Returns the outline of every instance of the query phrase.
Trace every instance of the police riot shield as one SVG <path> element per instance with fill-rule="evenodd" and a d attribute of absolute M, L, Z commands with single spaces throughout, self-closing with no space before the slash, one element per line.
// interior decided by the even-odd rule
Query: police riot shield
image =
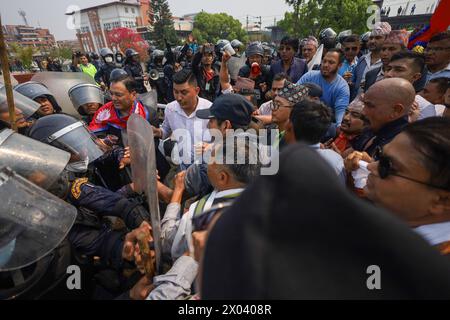
<path fill-rule="evenodd" d="M 17 133 L 10 129 L 3 129 L 0 133 L 0 167 L 4 167 L 8 166 L 22 176 L 28 179 L 39 186 L 45 189 L 49 188 L 57 179 L 68 163 L 70 158 L 70 154 L 64 151 L 25 136 Z M 5 202 L 7 198 L 0 198 Z"/>
<path fill-rule="evenodd" d="M 102 90 L 97 86 L 93 84 L 85 83 L 75 85 L 75 86 L 68 90 L 68 94 L 72 102 L 73 106 L 78 113 L 83 115 L 84 111 L 80 109 L 84 105 L 90 103 L 97 103 L 102 106 L 104 104 L 105 96 Z"/>
<path fill-rule="evenodd" d="M 139 94 L 137 97 L 138 99 L 145 107 L 150 108 L 156 111 L 157 109 L 158 99 L 156 90 L 152 90 L 148 92 L 143 94 Z"/>
<path fill-rule="evenodd" d="M 38 103 L 30 99 L 16 91 L 13 91 L 15 108 L 20 110 L 23 114 L 26 119 L 30 118 L 40 107 Z M 0 84 L 0 112 L 4 112 L 8 111 L 8 105 L 7 101 L 6 90 L 4 86 Z"/>
<path fill-rule="evenodd" d="M 75 108 L 74 108 L 69 96 L 69 90 L 75 86 L 79 84 L 91 84 L 96 85 L 95 80 L 91 77 L 83 73 L 79 72 L 41 72 L 33 76 L 32 80 L 44 84 L 49 90 L 53 95 L 59 105 L 62 109 L 64 113 L 77 117 L 79 120 L 81 116 Z"/>
<path fill-rule="evenodd" d="M 236 80 L 238 76 L 239 72 L 240 69 L 244 66 L 246 61 L 246 57 L 244 55 L 240 57 L 234 57 L 236 56 L 231 57 L 229 61 L 228 62 L 228 67 L 230 76 L 232 80 Z"/>
<path fill-rule="evenodd" d="M 127 126 L 129 147 L 130 147 L 132 176 L 136 193 L 144 193 L 147 197 L 151 219 L 152 232 L 155 245 L 156 263 L 156 269 L 159 273 L 161 264 L 161 237 L 159 205 L 158 199 L 157 188 L 156 158 L 153 131 L 151 125 L 143 118 L 136 114 L 132 114 L 129 118 Z"/>
<path fill-rule="evenodd" d="M 0 272 L 17 270 L 30 265 L 41 259 L 51 252 L 64 240 L 75 221 L 77 213 L 77 209 L 22 177 L 8 168 L 2 168 L 0 172 L 0 198 L 3 199 L 0 209 Z"/>

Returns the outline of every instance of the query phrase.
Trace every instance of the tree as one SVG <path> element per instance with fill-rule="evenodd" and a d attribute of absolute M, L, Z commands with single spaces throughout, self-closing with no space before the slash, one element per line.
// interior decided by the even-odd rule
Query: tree
<path fill-rule="evenodd" d="M 338 33 L 344 30 L 351 29 L 353 33 L 360 34 L 364 33 L 367 29 L 366 24 L 370 14 L 366 12 L 368 7 L 374 4 L 371 0 L 286 0 L 286 3 L 293 7 L 294 11 L 285 13 L 285 18 L 277 24 L 289 34 L 289 35 L 302 38 L 311 35 L 318 36 L 319 32 L 323 29 L 330 27 Z"/>
<path fill-rule="evenodd" d="M 54 59 L 56 59 L 60 58 L 64 60 L 70 60 L 72 57 L 72 49 L 67 47 L 62 47 L 58 48 L 52 48 L 49 53 L 48 56 Z"/>
<path fill-rule="evenodd" d="M 230 40 L 237 39 L 244 43 L 248 41 L 248 37 L 239 20 L 235 19 L 231 16 L 224 13 L 214 14 L 210 14 L 205 12 L 201 12 L 196 17 L 194 23 L 193 36 L 201 43 L 215 43 L 221 39 L 226 39 Z"/>
<path fill-rule="evenodd" d="M 20 46 L 20 45 L 16 43 L 11 43 L 11 48 L 14 54 L 15 58 L 19 60 L 22 64 L 23 68 L 27 70 L 31 70 L 33 59 L 33 57 L 34 51 L 32 47 L 24 46 L 26 47 Z"/>
<path fill-rule="evenodd" d="M 132 29 L 128 28 L 116 28 L 108 32 L 108 39 L 111 45 L 117 48 L 123 52 L 125 52 L 126 49 L 131 48 L 135 50 L 140 54 L 145 60 L 147 56 L 147 51 L 148 45 L 139 34 Z"/>
<path fill-rule="evenodd" d="M 167 0 L 151 0 L 151 5 L 152 9 L 149 13 L 149 19 L 152 23 L 154 28 L 154 33 L 155 41 L 158 47 L 163 48 L 165 47 L 165 40 L 172 44 L 178 44 L 179 40 L 178 40 L 174 26 L 171 12 Z"/>

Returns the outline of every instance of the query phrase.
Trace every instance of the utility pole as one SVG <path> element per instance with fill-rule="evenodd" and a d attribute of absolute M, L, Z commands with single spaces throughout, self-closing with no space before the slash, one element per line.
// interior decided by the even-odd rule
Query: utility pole
<path fill-rule="evenodd" d="M 246 30 L 248 34 L 249 29 L 248 31 L 249 25 L 249 17 L 247 14 L 246 19 Z"/>

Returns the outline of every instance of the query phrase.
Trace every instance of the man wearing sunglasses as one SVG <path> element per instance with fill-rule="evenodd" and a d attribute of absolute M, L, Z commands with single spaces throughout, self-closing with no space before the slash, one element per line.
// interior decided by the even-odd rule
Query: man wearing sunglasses
<path fill-rule="evenodd" d="M 413 228 L 433 246 L 437 247 L 444 254 L 450 254 L 450 161 L 450 119 L 433 117 L 409 125 L 390 143 L 380 150 L 377 161 L 367 165 L 370 173 L 365 191 L 369 199 L 378 205 L 387 208 Z"/>
<path fill-rule="evenodd" d="M 343 40 L 342 48 L 344 53 L 345 57 L 344 61 L 338 72 L 338 74 L 344 78 L 347 82 L 351 82 L 353 75 L 353 71 L 358 61 L 358 57 L 357 56 L 360 50 L 360 43 L 358 35 L 350 35 Z"/>

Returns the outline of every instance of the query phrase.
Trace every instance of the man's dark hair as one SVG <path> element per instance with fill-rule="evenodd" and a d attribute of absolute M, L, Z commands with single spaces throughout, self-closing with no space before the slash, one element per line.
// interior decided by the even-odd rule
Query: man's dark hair
<path fill-rule="evenodd" d="M 289 46 L 293 48 L 295 52 L 297 52 L 299 47 L 299 39 L 295 38 L 292 38 L 288 36 L 284 36 L 286 37 L 283 37 L 280 43 L 280 45 L 282 45 Z"/>
<path fill-rule="evenodd" d="M 183 69 L 173 75 L 173 83 L 178 85 L 183 84 L 187 82 L 193 87 L 197 87 L 198 85 L 196 77 L 194 73 L 188 69 Z"/>
<path fill-rule="evenodd" d="M 85 53 L 81 53 L 77 56 L 80 58 L 82 57 L 86 57 L 90 63 L 91 60 L 89 54 Z"/>
<path fill-rule="evenodd" d="M 446 40 L 450 39 L 450 31 L 448 30 L 443 32 L 442 32 L 435 35 L 429 40 L 429 43 L 440 41 L 442 40 Z"/>
<path fill-rule="evenodd" d="M 423 55 L 418 53 L 406 50 L 403 50 L 393 55 L 390 61 L 391 62 L 403 59 L 406 59 L 411 60 L 413 65 L 417 71 L 418 72 L 423 72 L 425 65 L 425 59 Z"/>
<path fill-rule="evenodd" d="M 444 77 L 440 77 L 438 78 L 434 78 L 428 81 L 431 83 L 433 83 L 437 85 L 438 92 L 443 95 L 447 90 L 449 88 L 450 80 L 449 78 Z"/>
<path fill-rule="evenodd" d="M 304 86 L 308 88 L 309 90 L 308 96 L 314 98 L 318 98 L 322 97 L 323 93 L 323 91 L 322 87 L 314 83 L 304 83 Z"/>
<path fill-rule="evenodd" d="M 318 144 L 327 132 L 331 124 L 332 116 L 331 111 L 323 102 L 306 100 L 305 99 L 294 106 L 290 116 L 290 121 L 292 124 L 296 140 L 311 144 Z"/>
<path fill-rule="evenodd" d="M 430 176 L 430 184 L 442 187 L 444 189 L 450 191 L 450 119 L 443 117 L 430 117 L 419 121 L 415 122 L 407 126 L 403 131 L 413 142 L 413 147 L 422 155 L 422 159 L 418 159 L 429 172 Z"/>
<path fill-rule="evenodd" d="M 233 130 L 241 129 L 245 131 L 249 129 L 249 126 L 245 126 L 239 125 L 236 124 L 232 121 L 228 119 L 220 119 L 216 118 L 218 126 L 219 126 L 224 122 L 227 120 L 229 120 L 231 124 L 231 126 Z"/>
<path fill-rule="evenodd" d="M 126 88 L 128 92 L 133 93 L 131 92 L 136 91 L 137 85 L 136 81 L 132 77 L 128 76 L 125 76 L 121 77 L 117 78 L 119 79 L 115 79 L 110 83 L 115 83 L 122 82 Z"/>
<path fill-rule="evenodd" d="M 261 163 L 258 150 L 258 144 L 252 140 L 250 135 L 242 134 L 235 134 L 233 142 L 233 164 L 226 163 L 226 159 L 228 146 L 228 137 L 224 142 L 219 150 L 222 154 L 218 156 L 222 157 L 224 166 L 226 167 L 237 181 L 241 183 L 248 184 L 253 181 L 256 177 L 260 175 Z"/>
<path fill-rule="evenodd" d="M 286 80 L 291 82 L 290 76 L 285 73 L 280 73 L 276 74 L 272 80 L 273 81 L 271 82 L 276 81 Z"/>
<path fill-rule="evenodd" d="M 341 50 L 336 48 L 332 48 L 327 51 L 327 54 L 332 53 L 338 53 L 339 59 L 339 63 L 343 63 L 345 57 L 343 51 Z"/>
<path fill-rule="evenodd" d="M 344 38 L 343 43 L 359 43 L 360 41 L 360 37 L 358 35 L 354 34 L 351 35 Z"/>

